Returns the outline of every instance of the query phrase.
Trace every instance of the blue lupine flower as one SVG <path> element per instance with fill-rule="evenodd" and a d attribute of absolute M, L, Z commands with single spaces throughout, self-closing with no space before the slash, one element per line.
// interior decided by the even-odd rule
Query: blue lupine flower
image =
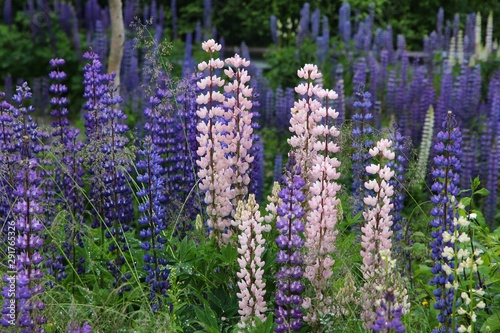
<path fill-rule="evenodd" d="M 436 155 L 434 159 L 435 167 L 432 174 L 435 181 L 431 188 L 434 194 L 431 199 L 434 205 L 430 213 L 434 217 L 430 224 L 433 229 L 430 236 L 434 239 L 431 243 L 432 257 L 435 263 L 431 271 L 434 275 L 430 284 L 435 286 L 434 294 L 436 301 L 433 307 L 439 311 L 438 320 L 441 324 L 439 328 L 433 329 L 434 333 L 451 333 L 454 293 L 453 282 L 455 278 L 453 274 L 448 275 L 442 265 L 446 265 L 453 269 L 455 265 L 454 259 L 443 255 L 445 247 L 455 248 L 452 240 L 444 241 L 443 236 L 444 231 L 452 235 L 455 229 L 454 218 L 459 217 L 454 214 L 455 207 L 458 203 L 460 162 L 462 137 L 453 114 L 449 112 L 443 125 L 444 129 L 437 136 L 437 142 L 434 148 Z"/>
<path fill-rule="evenodd" d="M 305 182 L 301 177 L 301 172 L 300 167 L 296 166 L 296 158 L 292 151 L 289 155 L 283 182 L 286 186 L 278 193 L 283 202 L 277 209 L 278 217 L 276 226 L 279 231 L 280 235 L 276 238 L 276 242 L 280 250 L 277 256 L 277 261 L 281 266 L 276 276 L 278 280 L 277 285 L 276 299 L 277 307 L 275 313 L 276 332 L 280 333 L 293 331 L 298 332 L 303 325 L 303 316 L 301 308 L 302 300 L 300 296 L 304 288 L 300 280 L 303 274 L 301 266 L 303 261 L 300 249 L 304 243 L 302 236 L 304 229 L 304 225 L 301 219 L 305 213 L 302 207 L 302 202 L 306 199 L 301 188 L 305 186 Z"/>

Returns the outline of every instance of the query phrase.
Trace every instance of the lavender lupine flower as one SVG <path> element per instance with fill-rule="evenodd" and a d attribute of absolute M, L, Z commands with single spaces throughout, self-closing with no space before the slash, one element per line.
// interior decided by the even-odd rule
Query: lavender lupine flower
<path fill-rule="evenodd" d="M 138 197 L 143 198 L 138 210 L 140 214 L 138 223 L 145 228 L 141 230 L 140 235 L 144 240 L 141 244 L 141 248 L 146 252 L 143 257 L 145 264 L 144 269 L 147 275 L 146 280 L 150 290 L 149 298 L 153 312 L 155 312 L 162 308 L 163 302 L 162 296 L 166 296 L 166 293 L 169 286 L 168 280 L 169 270 L 166 269 L 167 261 L 161 253 L 164 249 L 165 239 L 161 236 L 161 232 L 167 228 L 167 217 L 165 213 L 164 200 L 164 186 L 165 180 L 163 176 L 162 160 L 155 150 L 151 143 L 151 139 L 147 136 L 144 149 L 139 151 L 140 161 L 136 164 L 139 171 L 138 181 L 142 183 L 142 188 L 137 192 Z"/>
<path fill-rule="evenodd" d="M 451 271 L 455 266 L 454 243 L 452 239 L 443 239 L 444 231 L 453 236 L 455 229 L 454 220 L 457 216 L 456 207 L 458 205 L 460 161 L 461 151 L 461 134 L 453 114 L 450 110 L 443 124 L 443 130 L 436 135 L 438 141 L 434 147 L 435 152 L 434 163 L 435 167 L 432 174 L 435 181 L 431 188 L 434 194 L 431 199 L 434 206 L 430 213 L 434 217 L 430 224 L 433 229 L 431 235 L 434 240 L 431 242 L 433 265 L 431 272 L 435 275 L 430 284 L 435 286 L 434 295 L 437 299 L 433 307 L 439 311 L 438 319 L 440 326 L 432 331 L 435 333 L 451 333 L 455 285 L 455 278 Z"/>
<path fill-rule="evenodd" d="M 319 9 L 320 8 L 316 8 L 312 14 L 311 17 L 311 36 L 313 40 L 317 40 L 316 39 L 319 35 L 320 26 L 321 22 L 321 13 Z"/>
<path fill-rule="evenodd" d="M 360 113 L 357 113 L 352 116 L 353 124 L 352 134 L 353 138 L 352 145 L 354 152 L 352 156 L 353 165 L 352 166 L 353 182 L 352 186 L 353 194 L 353 214 L 359 213 L 362 209 L 362 201 L 364 196 L 364 192 L 362 189 L 362 185 L 366 180 L 367 175 L 365 168 L 370 157 L 368 150 L 374 145 L 371 139 L 373 131 L 372 127 L 370 124 L 373 118 L 370 108 L 372 106 L 370 93 L 359 90 L 356 94 L 357 101 L 354 102 L 353 107 L 360 109 Z"/>
<path fill-rule="evenodd" d="M 75 323 L 71 323 L 68 328 L 68 333 L 94 333 L 94 332 L 91 327 L 86 321 L 82 326 L 79 325 Z"/>
<path fill-rule="evenodd" d="M 302 170 L 297 164 L 295 153 L 290 151 L 285 175 L 283 179 L 284 187 L 279 193 L 282 203 L 277 209 L 278 216 L 276 226 L 280 234 L 275 240 L 280 250 L 277 256 L 277 262 L 281 267 L 276 275 L 277 281 L 277 291 L 275 296 L 277 305 L 275 312 L 276 333 L 292 332 L 298 332 L 303 325 L 303 315 L 301 307 L 302 301 L 301 297 L 304 287 L 301 281 L 303 273 L 301 266 L 303 261 L 300 250 L 304 243 L 302 236 L 304 229 L 304 225 L 302 221 L 305 212 L 302 207 L 302 203 L 306 198 L 302 191 L 306 183 L 301 176 Z"/>
<path fill-rule="evenodd" d="M 337 206 L 341 203 L 336 194 L 340 191 L 340 185 L 336 182 L 340 175 L 338 168 L 341 162 L 333 155 L 339 151 L 339 147 L 333 140 L 340 135 L 340 131 L 335 127 L 335 120 L 339 113 L 329 106 L 338 96 L 335 91 L 323 89 L 317 92 L 318 97 L 325 100 L 325 106 L 315 111 L 312 118 L 317 125 L 311 134 L 315 137 L 314 144 L 312 148 L 316 153 L 313 158 L 310 178 L 312 182 L 309 188 L 310 197 L 308 201 L 309 209 L 306 213 L 307 224 L 305 245 L 306 249 L 305 262 L 306 266 L 304 275 L 309 281 L 312 287 L 312 293 L 303 301 L 303 307 L 307 309 L 306 321 L 313 327 L 319 325 L 320 315 L 332 311 L 333 300 L 328 296 L 328 290 L 333 287 L 330 278 L 333 274 L 331 269 L 335 261 L 329 256 L 335 251 L 335 241 L 338 232 L 335 228 L 337 221 Z"/>
<path fill-rule="evenodd" d="M 264 219 L 260 214 L 258 205 L 253 194 L 250 194 L 247 201 L 239 201 L 232 225 L 239 229 L 238 242 L 238 252 L 239 256 L 238 261 L 240 269 L 237 273 L 238 280 L 237 284 L 240 291 L 237 295 L 239 299 L 239 308 L 240 320 L 237 326 L 241 329 L 254 326 L 254 317 L 258 317 L 265 323 L 267 307 L 264 297 L 266 292 L 265 288 L 266 284 L 263 280 L 263 276 L 264 272 L 263 267 L 265 263 L 262 259 L 263 253 L 265 249 L 264 245 L 266 241 L 262 234 L 271 230 L 271 225 L 263 223 Z"/>
<path fill-rule="evenodd" d="M 212 27 L 212 1 L 210 0 L 204 0 L 204 11 L 203 20 L 204 36 L 203 36 L 205 40 L 207 40 L 209 36 L 207 36 L 207 35 Z M 212 37 L 215 39 L 215 36 Z"/>

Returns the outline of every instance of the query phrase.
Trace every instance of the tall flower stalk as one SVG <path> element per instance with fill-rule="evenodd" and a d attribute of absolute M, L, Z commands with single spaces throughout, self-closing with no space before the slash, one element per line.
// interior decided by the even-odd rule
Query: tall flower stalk
<path fill-rule="evenodd" d="M 239 279 L 238 284 L 240 291 L 237 295 L 240 300 L 239 305 L 240 322 L 238 324 L 239 329 L 244 329 L 255 325 L 255 317 L 259 318 L 263 323 L 266 319 L 267 306 L 264 299 L 266 283 L 263 280 L 263 267 L 265 263 L 262 259 L 265 240 L 263 236 L 263 232 L 269 232 L 271 228 L 270 224 L 264 225 L 264 218 L 260 216 L 259 207 L 255 199 L 255 194 L 250 194 L 247 201 L 239 201 L 234 218 L 233 225 L 238 228 L 240 232 L 238 236 L 238 253 L 240 256 L 238 259 L 240 269 L 237 275 Z"/>
<path fill-rule="evenodd" d="M 24 105 L 25 101 L 32 97 L 29 86 L 25 82 L 22 86 L 18 87 L 13 99 L 17 106 L 10 109 L 15 120 L 14 133 L 17 151 L 19 155 L 19 163 L 14 172 L 13 187 L 12 195 L 17 199 L 12 209 L 14 219 L 8 222 L 9 229 L 15 237 L 15 244 L 8 244 L 16 249 L 15 268 L 11 266 L 11 270 L 16 271 L 16 276 L 5 276 L 4 281 L 8 282 L 15 278 L 15 295 L 10 295 L 8 288 L 4 288 L 2 293 L 4 297 L 4 309 L 1 323 L 5 326 L 14 326 L 21 327 L 24 332 L 43 332 L 43 324 L 47 321 L 40 312 L 45 308 L 45 304 L 39 299 L 39 295 L 45 291 L 40 281 L 44 275 L 41 269 L 44 258 L 41 254 L 41 248 L 44 242 L 40 232 L 44 229 L 44 204 L 42 198 L 43 192 L 41 188 L 42 180 L 39 174 L 39 164 L 36 154 L 42 149 L 40 143 L 40 133 L 30 114 L 34 111 L 33 107 Z M 15 308 L 14 317 L 9 317 L 9 306 Z"/>
<path fill-rule="evenodd" d="M 138 221 L 140 225 L 146 227 L 139 233 L 143 240 L 141 247 L 145 252 L 143 257 L 145 264 L 144 269 L 147 273 L 146 282 L 149 285 L 151 306 L 154 312 L 158 311 L 163 305 L 163 300 L 161 296 L 165 296 L 169 286 L 168 281 L 169 272 L 165 267 L 168 263 L 160 251 L 164 251 L 165 238 L 161 236 L 161 232 L 166 229 L 167 224 L 164 203 L 164 181 L 160 157 L 155 151 L 151 144 L 151 140 L 147 138 L 146 143 L 143 150 L 139 151 L 139 155 L 142 159 L 136 164 L 139 171 L 138 181 L 142 183 L 143 187 L 137 193 L 138 197 L 143 198 L 143 202 L 139 205 L 139 210 L 140 216 Z"/>
<path fill-rule="evenodd" d="M 392 246 L 392 228 L 393 219 L 391 211 L 393 207 L 391 200 L 394 190 L 390 182 L 395 173 L 387 165 L 387 161 L 394 160 L 395 154 L 390 149 L 392 142 L 386 139 L 381 139 L 369 152 L 370 156 L 375 159 L 374 163 L 364 168 L 369 175 L 375 175 L 375 178 L 364 183 L 365 189 L 371 192 L 363 198 L 365 206 L 363 216 L 366 223 L 361 229 L 362 233 L 362 246 L 361 255 L 363 259 L 363 264 L 361 268 L 365 282 L 362 288 L 362 298 L 363 312 L 361 316 L 366 328 L 370 329 L 378 317 L 377 310 L 384 297 L 383 293 L 388 285 L 388 272 L 379 268 L 385 267 L 386 257 L 390 257 L 390 253 Z M 407 301 L 404 293 L 397 302 L 402 305 Z"/>
<path fill-rule="evenodd" d="M 278 281 L 277 286 L 276 299 L 277 307 L 275 311 L 275 323 L 278 325 L 274 328 L 277 333 L 292 332 L 298 332 L 303 325 L 303 315 L 301 307 L 302 301 L 301 295 L 303 291 L 304 286 L 301 280 L 303 273 L 302 265 L 303 261 L 302 255 L 300 251 L 304 244 L 302 236 L 304 229 L 304 225 L 302 219 L 305 213 L 302 207 L 303 202 L 306 198 L 302 190 L 306 183 L 301 176 L 302 172 L 301 168 L 297 164 L 295 154 L 291 152 L 288 158 L 285 177 L 283 182 L 285 187 L 278 193 L 283 203 L 277 209 L 278 216 L 276 226 L 280 235 L 275 239 L 279 249 L 276 260 L 280 267 L 276 277 Z"/>
<path fill-rule="evenodd" d="M 308 201 L 309 208 L 306 214 L 307 223 L 306 230 L 306 240 L 305 244 L 306 250 L 305 262 L 306 266 L 304 276 L 311 282 L 312 296 L 304 299 L 304 308 L 309 309 L 305 320 L 312 326 L 319 325 L 319 320 L 321 316 L 329 313 L 334 305 L 332 299 L 327 293 L 332 287 L 330 279 L 333 275 L 332 268 L 334 261 L 330 256 L 335 251 L 335 241 L 338 232 L 335 228 L 337 220 L 337 207 L 340 203 L 337 194 L 341 186 L 335 181 L 341 176 L 337 169 L 341 163 L 332 155 L 339 151 L 339 147 L 332 140 L 340 134 L 334 123 L 339 114 L 331 106 L 333 102 L 338 96 L 333 90 L 319 90 L 316 95 L 320 98 L 326 98 L 325 105 L 314 112 L 312 116 L 315 126 L 311 134 L 314 139 L 312 149 L 314 151 L 311 172 L 311 179 L 312 183 L 309 188 L 310 197 Z"/>
<path fill-rule="evenodd" d="M 449 111 L 443 124 L 443 130 L 437 134 L 437 142 L 434 147 L 435 151 L 433 177 L 435 181 L 431 188 L 434 194 L 430 199 L 434 205 L 430 213 L 434 217 L 430 224 L 433 229 L 431 233 L 433 240 L 431 244 L 434 265 L 431 271 L 434 276 L 430 284 L 435 286 L 434 295 L 437 299 L 433 307 L 439 311 L 438 317 L 439 327 L 432 330 L 436 333 L 448 333 L 455 332 L 455 321 L 453 317 L 456 286 L 454 274 L 450 274 L 449 269 L 453 270 L 456 265 L 454 251 L 455 246 L 454 239 L 445 235 L 454 235 L 456 227 L 454 221 L 457 217 L 457 210 L 460 179 L 459 180 L 461 148 L 460 144 L 462 139 L 460 130 L 457 125 L 454 115 Z"/>
<path fill-rule="evenodd" d="M 233 209 L 231 201 L 234 196 L 231 186 L 230 178 L 227 173 L 232 173 L 227 156 L 228 149 L 224 132 L 229 132 L 227 124 L 230 119 L 226 118 L 227 113 L 223 106 L 226 98 L 218 89 L 224 85 L 224 81 L 215 74 L 215 70 L 223 68 L 224 64 L 222 60 L 213 57 L 215 52 L 220 51 L 221 45 L 210 39 L 202 44 L 202 49 L 210 54 L 209 63 L 203 62 L 198 65 L 198 69 L 202 71 L 208 70 L 208 75 L 202 78 L 198 83 L 198 87 L 203 90 L 207 89 L 208 91 L 199 95 L 196 102 L 201 106 L 197 112 L 200 121 L 197 126 L 198 134 L 197 138 L 199 145 L 197 152 L 199 158 L 196 162 L 200 168 L 198 174 L 200 181 L 200 189 L 205 192 L 206 209 L 208 216 L 207 224 L 211 234 L 221 244 L 226 244 L 231 236 L 231 222 L 230 215 Z"/>

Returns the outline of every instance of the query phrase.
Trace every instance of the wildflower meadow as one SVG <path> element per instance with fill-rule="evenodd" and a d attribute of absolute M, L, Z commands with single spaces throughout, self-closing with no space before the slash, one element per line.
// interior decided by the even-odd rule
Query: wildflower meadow
<path fill-rule="evenodd" d="M 313 4 L 303 3 L 294 18 L 271 14 L 262 28 L 269 36 L 263 58 L 253 59 L 255 51 L 244 43 L 229 47 L 213 22 L 217 14 L 210 0 L 191 13 L 177 1 L 108 1 L 67 1 L 29 0 L 24 4 L 4 0 L 0 39 L 0 191 L 1 256 L 0 331 L 8 333 L 213 332 L 271 333 L 308 332 L 461 332 L 500 333 L 500 213 L 498 199 L 500 163 L 500 45 L 495 37 L 493 13 L 457 13 L 451 21 L 441 7 L 434 15 L 435 29 L 419 39 L 419 50 L 409 49 L 405 36 L 378 24 L 376 3 L 361 11 L 348 2 L 339 3 L 334 20 Z M 188 15 L 199 16 L 191 31 L 181 24 Z M 117 21 L 125 27 L 124 34 L 114 34 Z M 118 19 L 111 14 L 115 4 L 122 6 Z M 14 59 L 27 45 L 33 49 Z"/>

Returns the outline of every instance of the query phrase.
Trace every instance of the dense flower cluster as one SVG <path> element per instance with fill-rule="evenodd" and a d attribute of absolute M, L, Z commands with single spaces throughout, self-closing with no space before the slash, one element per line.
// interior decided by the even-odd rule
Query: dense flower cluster
<path fill-rule="evenodd" d="M 371 95 L 369 92 L 364 92 L 360 90 L 356 94 L 357 101 L 354 102 L 353 106 L 360 111 L 352 116 L 353 125 L 352 134 L 352 147 L 354 148 L 354 152 L 352 156 L 352 167 L 353 181 L 352 185 L 353 197 L 353 214 L 357 214 L 362 210 L 365 193 L 363 185 L 367 179 L 368 175 L 365 169 L 371 156 L 368 151 L 373 145 L 371 138 L 373 131 L 371 123 L 373 119 L 373 116 L 370 110 L 372 106 Z"/>
<path fill-rule="evenodd" d="M 436 155 L 434 159 L 434 167 L 432 174 L 435 180 L 431 188 L 434 194 L 431 199 L 434 206 L 430 213 L 434 217 L 430 224 L 433 229 L 431 235 L 434 240 L 431 242 L 432 254 L 434 265 L 431 271 L 434 275 L 430 285 L 435 286 L 434 295 L 437 299 L 433 307 L 439 311 L 438 319 L 440 326 L 432 331 L 436 333 L 448 333 L 452 331 L 452 315 L 454 303 L 455 277 L 451 272 L 455 268 L 454 239 L 444 235 L 453 235 L 456 228 L 454 221 L 457 217 L 456 209 L 458 202 L 457 198 L 460 192 L 459 185 L 460 160 L 461 152 L 461 133 L 458 127 L 453 113 L 449 112 L 443 124 L 443 130 L 438 133 L 437 142 L 434 147 Z"/>
<path fill-rule="evenodd" d="M 129 279 L 131 274 L 122 272 L 122 267 L 125 262 L 122 253 L 128 249 L 124 233 L 130 229 L 129 224 L 133 215 L 131 190 L 128 184 L 129 173 L 127 172 L 131 158 L 127 153 L 125 146 L 128 141 L 125 134 L 128 130 L 128 126 L 124 124 L 127 116 L 117 107 L 122 101 L 114 86 L 114 74 L 101 74 L 102 65 L 97 54 L 88 51 L 83 57 L 89 61 L 84 67 L 84 81 L 85 89 L 84 96 L 87 100 L 84 104 L 86 124 L 87 143 L 85 147 L 87 156 L 93 156 L 88 162 L 92 176 L 90 180 L 92 185 L 91 198 L 94 214 L 93 228 L 100 227 L 103 231 L 103 236 L 111 240 L 109 250 L 115 253 L 113 260 L 108 262 L 109 269 L 115 278 L 114 286 L 118 286 Z M 130 289 L 128 285 L 123 289 Z M 104 243 L 104 237 L 100 240 Z"/>
<path fill-rule="evenodd" d="M 340 165 L 338 158 L 331 156 L 339 151 L 339 147 L 332 140 L 340 134 L 339 130 L 335 127 L 335 120 L 339 113 L 329 106 L 338 97 L 334 91 L 321 89 L 317 93 L 318 98 L 326 98 L 325 106 L 318 109 L 311 115 L 315 125 L 311 134 L 312 150 L 314 151 L 310 177 L 312 182 L 309 188 L 310 197 L 308 201 L 309 209 L 306 215 L 307 222 L 306 231 L 306 240 L 305 244 L 306 250 L 305 262 L 306 266 L 304 275 L 309 281 L 312 287 L 312 297 L 305 298 L 303 306 L 309 310 L 305 318 L 312 326 L 318 322 L 320 316 L 330 312 L 333 305 L 332 299 L 327 295 L 329 290 L 332 286 L 329 280 L 333 273 L 331 269 L 335 261 L 330 257 L 335 249 L 335 241 L 338 232 L 335 228 L 337 220 L 337 206 L 341 203 L 336 194 L 340 191 L 340 185 L 336 182 L 340 175 L 337 169 Z"/>
<path fill-rule="evenodd" d="M 253 317 L 258 317 L 264 322 L 266 318 L 267 307 L 264 298 L 266 292 L 265 289 L 266 284 L 263 280 L 263 267 L 265 263 L 262 259 L 264 249 L 265 239 L 262 232 L 268 232 L 272 229 L 269 224 L 263 225 L 264 218 L 260 216 L 259 206 L 255 200 L 255 196 L 250 194 L 247 202 L 239 201 L 234 218 L 233 225 L 239 229 L 238 242 L 239 245 L 238 250 L 239 257 L 238 261 L 240 269 L 237 275 L 239 280 L 238 285 L 240 291 L 237 295 L 239 299 L 239 312 L 240 316 L 239 328 L 243 329 L 249 326 L 254 326 Z"/>
<path fill-rule="evenodd" d="M 392 216 L 391 211 L 394 207 L 390 200 L 394 193 L 393 187 L 389 184 L 389 180 L 394 176 L 394 172 L 384 163 L 384 159 L 393 160 L 396 155 L 389 149 L 393 143 L 386 139 L 379 140 L 375 147 L 369 150 L 369 154 L 375 159 L 375 164 L 371 164 L 365 168 L 366 172 L 371 175 L 375 175 L 377 177 L 364 183 L 365 188 L 373 193 L 373 195 L 367 195 L 363 200 L 366 206 L 363 216 L 366 224 L 361 227 L 362 235 L 362 246 L 361 255 L 363 258 L 363 264 L 361 268 L 365 281 L 362 293 L 362 301 L 363 309 L 362 318 L 367 328 L 371 327 L 376 318 L 376 302 L 381 299 L 380 290 L 377 290 L 377 286 L 384 286 L 386 275 L 377 273 L 377 267 L 384 267 L 381 251 L 390 251 L 392 247 Z"/>
<path fill-rule="evenodd" d="M 311 162 L 314 158 L 315 153 L 313 149 L 314 142 L 311 136 L 312 130 L 316 124 L 313 118 L 313 114 L 316 114 L 322 106 L 320 101 L 315 98 L 322 89 L 319 85 L 312 82 L 322 77 L 316 65 L 308 64 L 296 72 L 300 79 L 306 80 L 306 83 L 301 83 L 294 89 L 298 94 L 304 97 L 295 102 L 294 106 L 291 110 L 292 113 L 290 121 L 290 130 L 294 135 L 288 141 L 289 144 L 296 153 L 297 164 L 301 169 L 306 181 L 309 181 L 308 177 L 311 167 Z"/>
<path fill-rule="evenodd" d="M 282 203 L 277 209 L 278 217 L 276 225 L 280 235 L 275 239 L 279 249 L 276 260 L 280 267 L 276 277 L 278 281 L 277 283 L 276 302 L 277 306 L 275 313 L 276 332 L 281 333 L 293 331 L 298 332 L 303 325 L 303 315 L 301 307 L 302 301 L 301 297 L 304 287 L 301 281 L 303 270 L 301 267 L 303 263 L 303 259 L 300 250 L 304 243 L 302 236 L 304 229 L 303 219 L 305 212 L 302 207 L 302 204 L 306 198 L 302 190 L 306 183 L 301 176 L 302 170 L 297 164 L 295 155 L 292 151 L 288 157 L 288 161 L 284 178 L 284 187 L 279 193 Z"/>
<path fill-rule="evenodd" d="M 228 145 L 224 132 L 231 132 L 226 124 L 230 120 L 228 114 L 223 107 L 226 97 L 218 90 L 226 82 L 215 74 L 215 70 L 223 68 L 224 62 L 217 58 L 213 59 L 213 53 L 220 50 L 221 46 L 211 39 L 203 43 L 203 50 L 209 53 L 210 59 L 208 63 L 203 62 L 198 65 L 198 69 L 203 71 L 208 69 L 208 74 L 198 82 L 198 87 L 203 90 L 208 89 L 207 93 L 201 93 L 196 100 L 200 107 L 197 113 L 200 119 L 197 127 L 198 133 L 197 139 L 199 144 L 197 152 L 199 158 L 197 162 L 199 167 L 198 176 L 200 180 L 200 189 L 205 192 L 205 200 L 208 217 L 207 225 L 216 238 L 223 243 L 227 243 L 231 233 L 229 229 L 231 222 L 229 216 L 233 209 L 232 201 L 234 194 L 231 188 L 230 176 L 226 173 L 232 173 L 229 162 L 226 156 Z"/>
<path fill-rule="evenodd" d="M 13 325 L 23 328 L 24 332 L 43 331 L 42 325 L 47 321 L 40 312 L 46 306 L 38 297 L 44 290 L 40 280 L 44 277 L 41 267 L 44 259 L 40 252 L 44 241 L 41 233 L 44 228 L 43 190 L 41 188 L 42 180 L 39 174 L 39 163 L 36 155 L 41 149 L 39 143 L 40 133 L 30 114 L 34 111 L 31 106 L 27 107 L 23 103 L 32 97 L 29 86 L 25 83 L 17 89 L 17 93 L 12 97 L 18 107 L 12 107 L 10 111 L 15 118 L 14 135 L 20 138 L 17 144 L 19 157 L 19 163 L 14 171 L 13 188 L 12 193 L 16 199 L 12 209 L 12 219 L 8 223 L 8 234 L 15 237 L 14 244 L 9 244 L 15 251 L 15 263 L 11 263 L 10 270 L 16 272 L 16 276 L 5 275 L 4 281 L 9 283 L 9 279 L 15 279 L 16 286 L 14 296 L 8 287 L 4 287 L 2 294 L 4 298 L 3 316 L 1 322 L 3 326 Z M 9 302 L 15 296 L 15 303 Z"/>
<path fill-rule="evenodd" d="M 159 296 L 165 296 L 169 286 L 168 281 L 168 277 L 169 273 L 165 266 L 168 262 L 161 253 L 164 249 L 165 239 L 160 233 L 167 228 L 167 222 L 164 204 L 165 200 L 164 195 L 164 185 L 163 170 L 161 164 L 161 159 L 152 146 L 147 138 L 144 149 L 139 152 L 140 160 L 137 164 L 137 168 L 139 172 L 137 179 L 144 186 L 138 191 L 137 196 L 144 199 L 138 208 L 140 215 L 138 222 L 140 225 L 146 227 L 140 232 L 140 236 L 144 239 L 140 246 L 145 252 L 143 257 L 145 264 L 144 268 L 147 274 L 146 278 L 146 282 L 149 286 L 153 312 L 159 310 L 162 305 L 162 300 Z"/>

